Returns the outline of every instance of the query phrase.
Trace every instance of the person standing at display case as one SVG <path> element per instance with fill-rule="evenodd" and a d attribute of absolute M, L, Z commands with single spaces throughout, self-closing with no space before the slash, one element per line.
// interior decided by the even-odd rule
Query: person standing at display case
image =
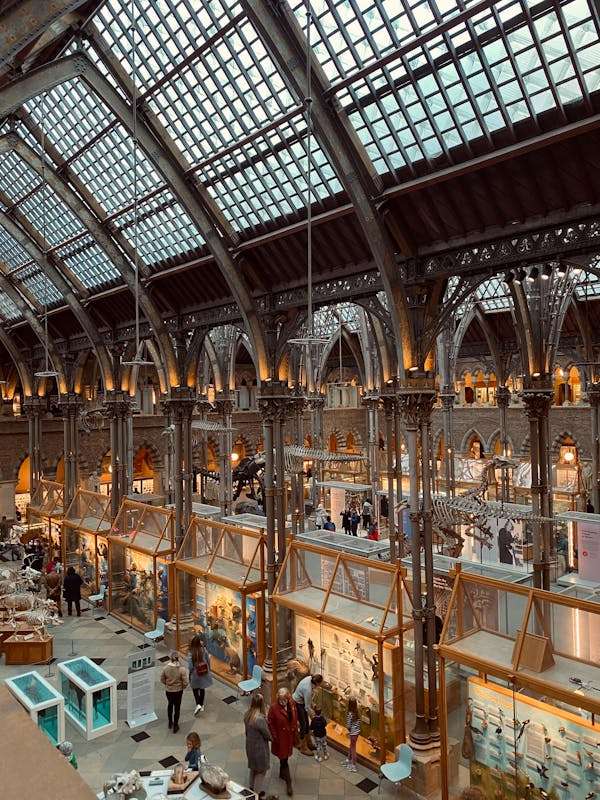
<path fill-rule="evenodd" d="M 356 751 L 358 738 L 360 734 L 360 719 L 357 699 L 351 696 L 348 701 L 347 726 L 350 741 L 348 758 L 343 762 L 343 766 L 346 766 L 350 772 L 357 772 L 356 759 L 357 761 L 357 755 Z"/>
<path fill-rule="evenodd" d="M 72 616 L 72 606 L 75 605 L 77 616 L 80 617 L 81 613 L 80 603 L 81 599 L 81 588 L 84 582 L 80 575 L 77 574 L 73 566 L 69 566 L 64 580 L 63 589 L 64 597 L 67 603 L 68 615 Z"/>
<path fill-rule="evenodd" d="M 350 518 L 351 534 L 353 536 L 357 536 L 358 527 L 360 520 L 360 516 L 355 508 L 353 508 L 351 514 Z"/>
<path fill-rule="evenodd" d="M 317 507 L 315 514 L 315 524 L 318 529 L 323 529 L 325 524 L 327 520 L 327 514 L 325 509 L 322 503 Z"/>
<path fill-rule="evenodd" d="M 349 535 L 351 527 L 350 516 L 350 512 L 348 508 L 345 508 L 340 514 L 342 521 L 341 525 L 345 533 Z"/>
<path fill-rule="evenodd" d="M 372 506 L 368 499 L 365 499 L 362 508 L 362 517 L 363 529 L 368 531 L 370 526 L 372 513 Z"/>
<path fill-rule="evenodd" d="M 314 689 L 319 687 L 323 681 L 323 676 L 319 674 L 309 675 L 299 681 L 293 693 L 292 697 L 296 705 L 300 731 L 300 743 L 299 748 L 301 753 L 305 755 L 312 755 L 312 750 L 309 735 L 309 714 L 312 718 L 312 702 Z"/>
<path fill-rule="evenodd" d="M 249 788 L 258 794 L 259 800 L 263 800 L 265 793 L 262 788 L 266 780 L 266 775 L 269 769 L 270 762 L 269 743 L 272 739 L 265 713 L 264 699 L 261 693 L 255 693 L 252 697 L 250 706 L 244 717 L 245 731 L 246 738 L 245 743 L 249 773 Z"/>
<path fill-rule="evenodd" d="M 512 534 L 512 522 L 506 521 L 505 525 L 501 527 L 498 533 L 497 540 L 499 552 L 499 562 L 505 564 L 514 564 L 514 555 L 513 546 L 515 539 Z"/>
<path fill-rule="evenodd" d="M 296 706 L 287 688 L 282 688 L 278 690 L 275 702 L 270 706 L 267 718 L 272 740 L 271 751 L 280 761 L 279 778 L 285 782 L 288 796 L 293 796 L 293 790 L 290 771 L 288 762 L 293 752 L 298 722 Z"/>
<path fill-rule="evenodd" d="M 315 754 L 315 760 L 321 762 L 329 758 L 327 747 L 327 721 L 320 708 L 315 708 L 315 712 L 310 725 L 310 729 L 314 737 L 316 749 Z"/>
<path fill-rule="evenodd" d="M 188 661 L 189 680 L 194 696 L 196 703 L 194 715 L 204 711 L 205 699 L 205 691 L 212 683 L 212 678 L 210 666 L 210 656 L 204 646 L 201 636 L 197 634 L 191 639 Z"/>
<path fill-rule="evenodd" d="M 165 686 L 165 690 L 168 706 L 168 727 L 176 734 L 179 730 L 179 723 L 181 703 L 184 690 L 188 684 L 188 673 L 185 667 L 180 664 L 179 655 L 176 651 L 173 651 L 161 674 L 160 679 L 161 683 Z"/>
<path fill-rule="evenodd" d="M 62 584 L 62 579 L 60 573 L 55 570 L 47 575 L 45 580 L 46 586 L 46 591 L 47 599 L 54 601 L 56 603 L 59 617 L 63 617 L 62 610 L 61 594 Z"/>

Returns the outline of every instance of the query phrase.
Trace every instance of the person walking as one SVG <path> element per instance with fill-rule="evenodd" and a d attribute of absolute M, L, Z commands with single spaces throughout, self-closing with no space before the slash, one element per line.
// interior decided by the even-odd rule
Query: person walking
<path fill-rule="evenodd" d="M 312 716 L 312 707 L 313 691 L 323 683 L 323 676 L 319 674 L 314 675 L 308 675 L 299 681 L 292 695 L 292 698 L 296 705 L 296 709 L 299 723 L 300 735 L 300 741 L 299 750 L 304 755 L 312 755 L 312 751 L 310 737 L 309 716 Z"/>
<path fill-rule="evenodd" d="M 350 519 L 351 533 L 352 536 L 357 536 L 358 527 L 360 520 L 360 516 L 355 508 L 354 510 L 353 508 Z"/>
<path fill-rule="evenodd" d="M 279 777 L 286 783 L 287 795 L 292 796 L 293 790 L 289 765 L 289 759 L 293 752 L 295 737 L 297 733 L 297 715 L 296 706 L 287 688 L 278 689 L 276 700 L 269 708 L 267 719 L 272 739 L 271 748 L 272 754 L 279 759 L 280 763 Z"/>
<path fill-rule="evenodd" d="M 183 693 L 189 682 L 187 669 L 180 662 L 179 652 L 173 650 L 170 654 L 169 660 L 163 669 L 160 678 L 161 683 L 165 686 L 165 691 L 167 700 L 168 720 L 168 727 L 176 734 L 179 730 L 179 725 L 180 711 Z"/>
<path fill-rule="evenodd" d="M 46 576 L 45 582 L 46 584 L 46 591 L 47 599 L 55 602 L 57 606 L 59 618 L 63 616 L 62 609 L 61 595 L 62 585 L 62 579 L 60 573 L 55 570 Z"/>
<path fill-rule="evenodd" d="M 265 793 L 262 789 L 266 781 L 266 777 L 270 764 L 269 743 L 272 739 L 265 713 L 264 697 L 258 692 L 252 695 L 250 706 L 244 717 L 246 754 L 248 759 L 249 779 L 249 788 L 255 792 L 260 800 L 265 799 Z"/>
<path fill-rule="evenodd" d="M 200 635 L 196 634 L 191 641 L 188 662 L 189 679 L 196 703 L 194 715 L 204 711 L 205 699 L 205 691 L 212 683 L 212 676 L 210 666 L 210 657 L 204 645 Z"/>
<path fill-rule="evenodd" d="M 69 566 L 67 570 L 63 585 L 63 591 L 64 597 L 67 603 L 68 615 L 72 617 L 72 606 L 75 605 L 77 616 L 81 617 L 80 599 L 81 601 L 81 588 L 84 582 L 80 575 L 76 572 L 73 566 Z"/>

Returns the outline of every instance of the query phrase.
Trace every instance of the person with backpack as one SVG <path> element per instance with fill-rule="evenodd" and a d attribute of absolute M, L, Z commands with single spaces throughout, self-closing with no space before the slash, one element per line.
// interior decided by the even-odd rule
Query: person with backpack
<path fill-rule="evenodd" d="M 196 703 L 196 707 L 194 713 L 195 716 L 204 710 L 205 700 L 205 691 L 212 683 L 212 676 L 210 666 L 210 657 L 199 634 L 197 634 L 191 639 L 188 661 L 188 667 L 190 683 Z"/>

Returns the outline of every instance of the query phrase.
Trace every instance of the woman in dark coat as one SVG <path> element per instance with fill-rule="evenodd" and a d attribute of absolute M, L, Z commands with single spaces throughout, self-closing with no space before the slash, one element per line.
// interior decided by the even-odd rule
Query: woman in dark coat
<path fill-rule="evenodd" d="M 74 602 L 78 618 L 81 616 L 80 602 L 81 598 L 81 587 L 84 583 L 83 579 L 76 572 L 73 566 L 69 566 L 63 584 L 63 591 L 64 597 L 67 603 L 68 611 L 68 615 L 72 616 L 72 606 Z"/>
<path fill-rule="evenodd" d="M 246 752 L 250 774 L 249 783 L 249 788 L 258 794 L 259 800 L 263 800 L 266 793 L 262 790 L 270 764 L 269 743 L 272 739 L 265 714 L 264 700 L 262 694 L 257 693 L 252 696 L 250 707 L 244 717 L 246 740 Z"/>
<path fill-rule="evenodd" d="M 293 796 L 293 791 L 288 761 L 293 752 L 294 744 L 298 729 L 298 721 L 296 707 L 288 689 L 284 688 L 278 690 L 276 701 L 270 706 L 268 714 L 268 724 L 272 739 L 271 751 L 280 761 L 279 777 L 286 782 L 287 796 Z"/>

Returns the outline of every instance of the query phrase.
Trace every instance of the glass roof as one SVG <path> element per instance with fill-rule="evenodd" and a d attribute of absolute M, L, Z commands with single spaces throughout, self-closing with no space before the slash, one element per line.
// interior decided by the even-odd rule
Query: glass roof
<path fill-rule="evenodd" d="M 340 303 L 335 305 L 320 307 L 314 314 L 314 334 L 320 337 L 329 337 L 337 334 L 339 330 L 340 320 L 349 332 L 357 334 L 360 328 L 361 314 L 362 309 L 354 303 Z"/>

